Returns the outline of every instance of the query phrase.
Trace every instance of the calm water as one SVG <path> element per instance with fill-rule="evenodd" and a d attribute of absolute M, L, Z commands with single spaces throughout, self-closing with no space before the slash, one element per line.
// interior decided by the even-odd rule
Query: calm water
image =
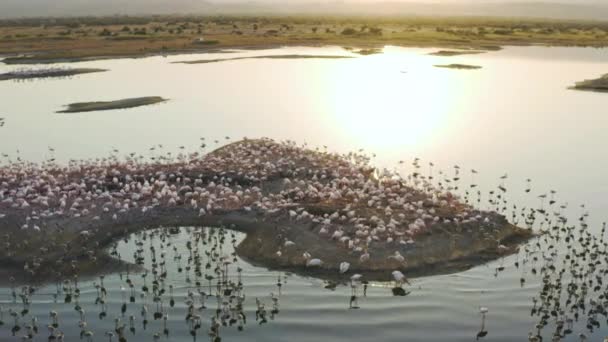
<path fill-rule="evenodd" d="M 102 157 L 113 148 L 150 155 L 149 147 L 163 143 L 165 151 L 176 151 L 181 144 L 194 151 L 204 136 L 209 143 L 215 139 L 265 136 L 280 139 L 290 139 L 313 146 L 328 145 L 332 151 L 348 151 L 361 148 L 378 155 L 374 163 L 389 167 L 419 157 L 451 172 L 452 165 L 480 171 L 475 180 L 486 190 L 499 184 L 499 177 L 508 172 L 509 198 L 525 205 L 539 205 L 536 196 L 555 188 L 560 202 L 569 202 L 571 215 L 580 214 L 579 204 L 586 204 L 593 230 L 606 219 L 608 210 L 608 181 L 604 175 L 608 165 L 606 134 L 608 130 L 607 94 L 567 90 L 575 82 L 607 73 L 608 50 L 540 47 L 510 48 L 498 52 L 449 58 L 428 56 L 429 49 L 385 48 L 385 54 L 338 60 L 246 60 L 194 65 L 170 64 L 175 61 L 275 54 L 348 54 L 337 48 L 288 48 L 265 51 L 127 59 L 78 63 L 70 66 L 107 68 L 110 72 L 80 76 L 70 79 L 23 82 L 0 82 L 0 117 L 6 117 L 6 126 L 0 129 L 0 151 L 38 161 L 50 157 L 49 146 L 54 148 L 57 159 Z M 364 341 L 374 339 L 390 341 L 473 341 L 480 325 L 479 306 L 489 306 L 486 342 L 523 340 L 539 319 L 530 317 L 531 298 L 539 293 L 538 279 L 526 274 L 526 286 L 520 288 L 519 279 L 524 271 L 513 268 L 515 256 L 457 274 L 416 279 L 407 298 L 395 297 L 380 283 L 370 289 L 359 310 L 348 310 L 349 287 L 340 287 L 335 291 L 324 290 L 322 281 L 290 275 L 281 295 L 281 313 L 267 325 L 257 326 L 252 318 L 244 332 L 228 329 L 221 334 L 225 341 L 253 340 L 268 341 Z M 154 95 L 170 98 L 170 103 L 119 111 L 63 115 L 53 113 L 71 102 L 105 100 Z M 274 291 L 277 274 L 243 263 L 249 314 L 255 311 L 253 297 L 267 298 Z M 32 309 L 46 325 L 49 309 L 59 310 L 77 334 L 77 315 L 72 307 L 52 303 L 52 296 L 37 296 Z M 464 71 L 434 68 L 434 64 L 463 63 L 483 66 L 482 70 Z M 103 321 L 91 318 L 97 341 L 113 325 L 112 316 Z M 115 292 L 116 307 L 120 306 L 119 276 L 109 278 L 106 285 Z M 180 312 L 169 317 L 176 328 L 186 325 Z M 531 196 L 523 197 L 526 177 L 533 179 Z M 150 334 L 136 340 L 151 341 L 151 333 L 162 329 L 160 323 L 152 323 Z M 184 328 L 181 337 L 172 334 L 171 341 L 191 340 Z M 12 341 L 6 328 L 0 328 L 0 341 Z M 605 327 L 590 338 L 593 342 L 608 334 Z M 0 302 L 10 302 L 7 288 L 0 291 Z M 503 262 L 507 270 L 494 277 L 495 267 Z M 0 73 L 19 68 L 0 64 Z M 93 289 L 82 300 L 94 301 Z M 53 293 L 54 285 L 41 292 Z M 130 246 L 121 245 L 126 256 Z M 94 318 L 96 307 L 87 310 Z M 139 307 L 131 307 L 138 317 Z"/>

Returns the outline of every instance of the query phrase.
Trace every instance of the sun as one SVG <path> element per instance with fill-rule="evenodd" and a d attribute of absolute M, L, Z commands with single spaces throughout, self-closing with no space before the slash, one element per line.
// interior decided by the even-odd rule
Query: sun
<path fill-rule="evenodd" d="M 355 59 L 335 68 L 328 69 L 323 90 L 325 94 L 321 95 L 326 111 L 331 117 L 331 123 L 344 138 L 356 142 L 353 146 L 363 146 L 376 149 L 422 146 L 431 142 L 441 131 L 455 95 L 452 82 L 442 74 L 416 56 L 397 53 L 385 52 L 385 54 Z"/>

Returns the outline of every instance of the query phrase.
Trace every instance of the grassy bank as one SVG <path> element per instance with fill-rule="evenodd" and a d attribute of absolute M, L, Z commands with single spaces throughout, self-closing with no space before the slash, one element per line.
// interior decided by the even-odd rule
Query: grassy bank
<path fill-rule="evenodd" d="M 452 69 L 465 70 L 473 70 L 480 69 L 483 67 L 474 65 L 458 64 L 448 64 L 446 65 L 435 65 L 435 67 L 440 68 Z"/>

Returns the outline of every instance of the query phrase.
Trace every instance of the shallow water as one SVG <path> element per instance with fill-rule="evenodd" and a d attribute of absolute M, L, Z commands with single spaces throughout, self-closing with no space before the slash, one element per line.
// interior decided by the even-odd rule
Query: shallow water
<path fill-rule="evenodd" d="M 194 65 L 170 64 L 175 61 L 275 54 L 349 54 L 337 48 L 290 48 L 262 51 L 113 60 L 78 63 L 73 66 L 106 68 L 111 71 L 66 79 L 23 82 L 0 82 L 0 117 L 6 117 L 6 126 L 0 129 L 0 151 L 32 160 L 104 157 L 115 147 L 123 153 L 136 152 L 151 156 L 150 147 L 162 143 L 165 151 L 177 152 L 182 144 L 192 152 L 206 136 L 210 150 L 215 139 L 265 136 L 346 151 L 362 148 L 378 155 L 374 162 L 392 168 L 398 160 L 406 160 L 402 172 L 412 172 L 409 163 L 415 156 L 430 161 L 451 174 L 453 164 L 480 172 L 473 181 L 483 185 L 484 192 L 500 183 L 499 177 L 508 172 L 509 198 L 522 205 L 539 206 L 538 195 L 556 189 L 559 203 L 568 202 L 572 220 L 580 213 L 583 202 L 590 213 L 590 228 L 596 230 L 606 218 L 608 186 L 604 171 L 608 166 L 605 133 L 608 129 L 607 94 L 567 90 L 574 82 L 606 74 L 607 50 L 574 48 L 510 47 L 502 51 L 454 57 L 430 57 L 428 49 L 385 48 L 385 54 L 338 60 L 246 60 Z M 283 289 L 280 314 L 267 325 L 257 326 L 252 320 L 243 333 L 232 329 L 223 330 L 223 340 L 312 341 L 342 341 L 379 339 L 389 341 L 473 341 L 480 326 L 479 306 L 489 306 L 486 341 L 524 340 L 539 318 L 530 317 L 531 298 L 539 293 L 539 280 L 526 272 L 526 285 L 520 288 L 519 278 L 524 271 L 514 268 L 515 256 L 456 274 L 415 279 L 409 297 L 392 297 L 388 287 L 372 287 L 358 310 L 348 310 L 350 287 L 339 287 L 335 292 L 324 290 L 322 281 L 292 275 Z M 141 96 L 163 96 L 172 100 L 163 104 L 126 110 L 77 114 L 53 114 L 67 103 L 116 99 Z M 253 313 L 253 297 L 267 297 L 275 288 L 277 273 L 243 263 L 249 313 Z M 77 333 L 76 314 L 71 305 L 52 304 L 52 297 L 36 296 L 32 309 L 46 325 L 49 310 L 56 309 L 72 325 L 65 332 Z M 190 340 L 181 313 L 171 314 L 171 341 Z M 484 68 L 470 71 L 433 68 L 434 64 L 449 63 L 477 64 Z M 97 340 L 114 325 L 111 316 L 102 321 L 91 319 Z M 115 292 L 116 308 L 120 306 L 119 276 L 108 277 L 106 286 Z M 605 326 L 589 338 L 592 342 L 608 335 Z M 532 194 L 524 196 L 525 178 L 532 178 Z M 92 302 L 96 296 L 89 282 L 89 290 L 81 300 Z M 10 302 L 9 289 L 0 289 L 0 302 Z M 0 341 L 11 341 L 7 327 L 0 328 Z M 502 263 L 508 268 L 495 277 L 495 268 Z M 471 175 L 463 170 L 463 184 L 471 183 Z M 151 341 L 151 335 L 138 335 L 136 341 Z M 0 65 L 0 73 L 20 67 Z M 151 324 L 151 333 L 162 329 L 158 322 Z M 95 315 L 99 311 L 92 307 L 88 311 Z M 42 293 L 55 291 L 53 285 Z"/>
<path fill-rule="evenodd" d="M 359 287 L 359 309 L 349 309 L 350 286 L 340 285 L 335 291 L 324 289 L 325 283 L 317 279 L 271 271 L 250 265 L 239 258 L 237 262 L 230 266 L 231 279 L 237 282 L 236 267 L 242 267 L 247 323 L 243 332 L 233 327 L 221 327 L 221 336 L 226 341 L 274 340 L 307 341 L 329 340 L 333 341 L 368 340 L 380 337 L 384 341 L 418 340 L 422 341 L 473 340 L 480 326 L 479 306 L 484 305 L 491 309 L 485 326 L 489 333 L 485 341 L 512 341 L 527 335 L 527 331 L 535 324 L 535 319 L 528 316 L 531 307 L 530 298 L 538 293 L 537 279 L 526 272 L 528 285 L 519 288 L 519 277 L 523 271 L 505 271 L 493 276 L 495 267 L 505 265 L 512 269 L 513 258 L 499 261 L 456 274 L 415 279 L 407 290 L 412 292 L 407 297 L 393 297 L 390 290 L 393 284 L 372 282 L 364 298 Z M 107 317 L 100 319 L 101 306 L 93 304 L 97 296 L 94 283 L 100 284 L 99 278 L 80 282 L 81 294 L 79 303 L 85 311 L 89 329 L 95 332 L 95 340 L 104 340 L 103 333 L 114 330 L 114 318 L 120 318 L 127 326 L 130 314 L 136 317 L 136 334 L 126 333 L 129 341 L 151 341 L 153 334 L 163 330 L 162 320 L 153 320 L 152 315 L 156 307 L 149 294 L 144 301 L 141 289 L 144 282 L 140 274 L 123 274 L 106 276 L 104 283 L 108 291 Z M 191 238 L 190 232 L 198 228 L 182 228 L 179 235 L 169 236 L 168 241 L 179 250 L 183 257 L 182 261 L 175 261 L 170 247 L 166 248 L 168 276 L 166 283 L 174 286 L 175 307 L 169 308 L 169 289 L 164 297 L 164 305 L 169 314 L 168 327 L 170 334 L 162 339 L 168 341 L 188 341 L 192 339 L 185 321 L 186 311 L 185 297 L 189 289 L 196 293 L 196 278 L 190 270 L 190 282 L 186 281 L 185 271 L 177 272 L 178 265 L 185 267 L 188 254 L 185 245 Z M 50 324 L 49 311 L 56 310 L 60 317 L 60 330 L 65 333 L 67 341 L 78 339 L 80 332 L 78 327 L 79 315 L 73 304 L 63 304 L 64 295 L 53 296 L 57 291 L 56 285 L 49 285 L 36 291 L 27 320 L 32 316 L 38 317 L 42 333 L 37 337 L 44 341 L 46 325 Z M 271 310 L 271 293 L 279 294 L 277 283 L 279 276 L 282 284 L 279 299 L 280 313 L 263 325 L 255 321 L 255 298 L 259 298 Z M 9 307 L 21 312 L 22 304 L 13 304 L 9 289 L 1 289 L 0 302 L 4 309 L 5 326 L 0 328 L 0 340 L 18 340 L 9 336 L 13 321 L 6 313 Z M 202 312 L 203 325 L 196 340 L 205 340 L 210 318 L 215 314 L 216 300 L 211 297 L 206 300 L 207 309 Z M 131 238 L 126 242 L 120 241 L 116 249 L 122 260 L 134 262 L 135 239 Z M 151 269 L 149 246 L 154 245 L 160 255 L 160 240 L 158 235 L 153 239 L 148 238 L 144 244 L 146 268 Z M 140 313 L 143 302 L 149 306 L 147 329 L 142 328 L 143 319 Z M 126 288 L 127 311 L 123 317 L 120 312 L 122 301 L 121 286 Z M 126 282 L 127 277 L 135 284 L 135 303 L 129 303 L 130 292 Z M 226 242 L 220 255 L 229 255 L 234 249 Z M 203 278 L 199 278 L 202 291 L 208 292 L 208 282 Z M 146 283 L 150 288 L 152 275 L 148 274 Z M 239 242 L 245 237 L 242 233 L 236 233 Z"/>

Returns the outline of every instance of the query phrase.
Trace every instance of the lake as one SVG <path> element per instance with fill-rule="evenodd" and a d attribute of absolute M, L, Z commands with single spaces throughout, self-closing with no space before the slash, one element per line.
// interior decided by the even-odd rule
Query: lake
<path fill-rule="evenodd" d="M 511 47 L 485 54 L 442 57 L 428 55 L 435 49 L 386 47 L 382 54 L 346 59 L 249 59 L 203 64 L 176 64 L 171 62 L 252 56 L 304 54 L 355 55 L 339 47 L 315 48 L 290 48 L 93 61 L 59 66 L 110 69 L 106 72 L 69 78 L 0 83 L 0 117 L 6 117 L 6 126 L 0 129 L 0 152 L 34 161 L 56 158 L 62 160 L 105 157 L 115 148 L 121 155 L 133 152 L 152 157 L 161 153 L 200 150 L 201 138 L 205 138 L 207 152 L 227 141 L 248 137 L 265 137 L 296 142 L 340 152 L 362 149 L 376 155 L 373 163 L 405 173 L 412 172 L 411 161 L 419 156 L 425 169 L 433 161 L 435 174 L 441 169 L 452 175 L 454 165 L 460 165 L 463 181 L 479 183 L 484 194 L 504 181 L 509 199 L 524 206 L 539 206 L 538 196 L 555 189 L 558 203 L 567 203 L 571 222 L 588 210 L 590 230 L 597 232 L 608 215 L 608 194 L 606 138 L 608 94 L 568 90 L 576 82 L 607 73 L 608 49 L 537 47 Z M 525 339 L 539 319 L 531 316 L 532 298 L 540 292 L 540 277 L 529 273 L 531 266 L 517 268 L 513 266 L 520 256 L 513 256 L 460 273 L 414 279 L 407 297 L 392 297 L 389 284 L 373 283 L 357 311 L 348 308 L 351 287 L 339 285 L 335 291 L 326 290 L 321 280 L 265 270 L 240 260 L 247 297 L 248 324 L 242 333 L 233 328 L 222 329 L 223 341 L 370 341 L 473 341 L 481 324 L 480 306 L 488 306 L 485 341 L 512 341 Z M 76 102 L 103 101 L 146 96 L 162 96 L 170 102 L 125 110 L 72 114 L 54 114 L 65 105 Z M 78 315 L 71 305 L 53 304 L 54 284 L 35 295 L 32 310 L 45 327 L 50 309 L 60 312 L 68 342 L 78 338 Z M 278 276 L 286 277 L 280 300 L 280 313 L 266 325 L 255 323 L 255 296 L 269 304 Z M 95 340 L 107 340 L 102 333 L 113 328 L 114 315 L 98 321 L 94 289 L 89 281 L 81 299 L 89 315 L 89 328 L 96 330 Z M 176 290 L 178 306 L 169 318 L 173 333 L 166 341 L 189 341 L 183 298 L 186 284 Z M 105 279 L 114 305 L 120 307 L 120 277 L 116 274 Z M 148 341 L 162 326 L 158 320 L 129 340 Z M 467 64 L 483 66 L 478 70 L 436 69 L 435 64 Z M 0 289 L 5 322 L 12 322 L 5 309 L 11 305 L 10 289 Z M 606 326 L 587 334 L 592 342 L 608 336 Z M 14 341 L 7 326 L 0 327 L 0 341 Z M 120 243 L 121 255 L 132 255 L 133 243 Z M 578 342 L 578 333 L 586 330 L 581 320 L 569 340 Z M 189 237 L 184 231 L 173 238 L 181 247 Z M 22 68 L 0 64 L 0 73 Z M 532 193 L 524 193 L 527 178 L 531 179 Z M 139 305 L 128 308 L 139 318 Z M 498 266 L 506 266 L 505 271 L 495 274 Z M 523 287 L 519 285 L 522 275 L 527 279 Z M 206 330 L 209 314 L 203 316 Z M 474 177 L 469 169 L 480 171 Z M 202 333 L 198 340 L 209 339 Z"/>

